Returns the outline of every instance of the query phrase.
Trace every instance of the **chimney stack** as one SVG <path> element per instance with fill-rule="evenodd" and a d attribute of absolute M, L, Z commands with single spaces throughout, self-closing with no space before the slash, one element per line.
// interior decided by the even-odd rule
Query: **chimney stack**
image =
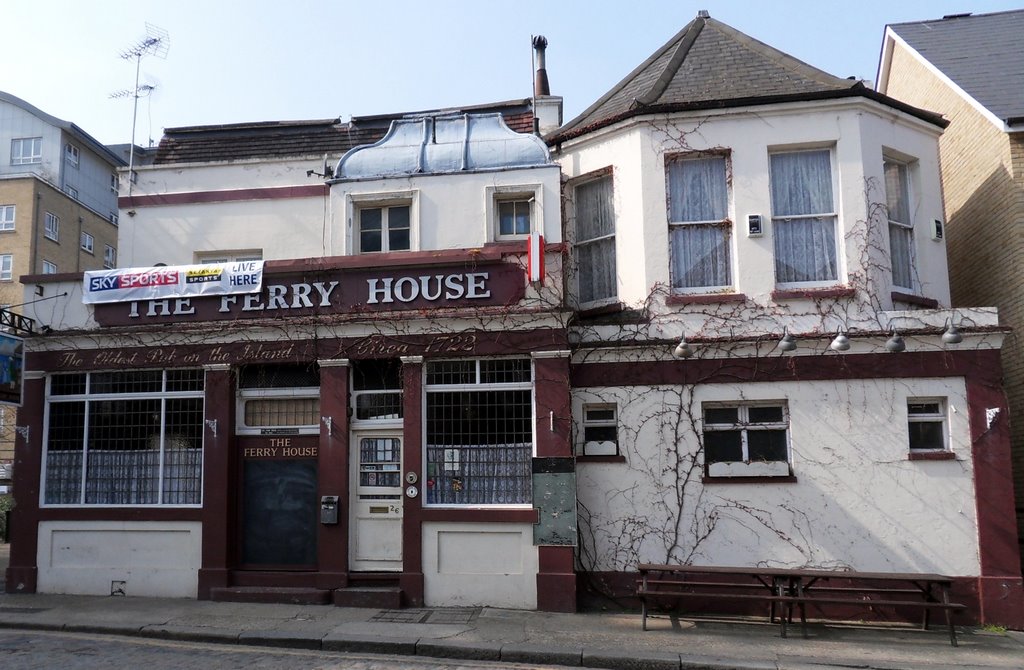
<path fill-rule="evenodd" d="M 546 69 L 546 49 L 548 42 L 544 36 L 538 35 L 533 37 L 532 44 L 535 51 L 537 68 L 534 74 L 534 107 L 533 111 L 535 132 L 542 136 L 555 130 L 562 125 L 562 97 L 551 95 Z"/>
<path fill-rule="evenodd" d="M 545 53 L 548 42 L 544 36 L 538 35 L 533 38 L 533 46 L 536 52 L 537 66 L 534 83 L 534 93 L 535 97 L 550 96 L 550 88 L 546 71 Z"/>

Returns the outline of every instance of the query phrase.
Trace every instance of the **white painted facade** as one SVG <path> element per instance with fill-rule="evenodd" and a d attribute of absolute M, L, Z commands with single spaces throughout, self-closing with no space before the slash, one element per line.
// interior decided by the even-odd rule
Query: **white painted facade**
<path fill-rule="evenodd" d="M 702 151 L 728 151 L 729 178 L 729 218 L 733 222 L 731 284 L 728 293 L 741 293 L 760 308 L 771 307 L 775 277 L 768 159 L 770 152 L 787 149 L 829 148 L 831 155 L 834 199 L 836 204 L 839 275 L 834 285 L 857 287 L 871 304 L 847 314 L 847 320 L 872 322 L 878 309 L 892 309 L 882 165 L 884 155 L 911 163 L 911 209 L 914 219 L 915 293 L 936 299 L 942 307 L 950 304 L 944 244 L 928 234 L 933 220 L 944 220 L 938 172 L 936 146 L 940 128 L 866 99 L 853 98 L 837 101 L 800 103 L 649 117 L 623 122 L 562 143 L 554 155 L 569 180 L 609 167 L 613 169 L 617 231 L 615 252 L 620 262 L 618 301 L 637 305 L 653 294 L 659 307 L 669 292 L 669 229 L 666 202 L 666 157 Z M 749 215 L 761 215 L 765 232 L 760 236 L 747 236 L 747 220 Z M 573 226 L 571 209 L 567 218 Z"/>
<path fill-rule="evenodd" d="M 174 598 L 196 598 L 197 574 L 201 560 L 201 523 L 195 522 L 43 521 L 39 523 L 38 565 L 38 592 L 81 595 L 123 595 Z"/>
<path fill-rule="evenodd" d="M 587 388 L 573 391 L 573 415 L 582 416 L 583 403 L 617 403 L 625 462 L 579 464 L 578 497 L 590 512 L 589 533 L 580 538 L 594 562 L 584 568 L 593 571 L 630 571 L 635 562 L 690 562 L 700 565 L 765 564 L 778 567 L 814 567 L 883 572 L 932 572 L 957 575 L 979 574 L 979 562 L 973 471 L 965 389 L 962 381 L 947 379 L 888 379 Z M 788 436 L 794 482 L 703 483 L 702 403 L 745 401 L 785 401 L 790 417 Z M 957 459 L 931 462 L 907 460 L 907 398 L 946 397 L 949 410 L 949 446 Z"/>

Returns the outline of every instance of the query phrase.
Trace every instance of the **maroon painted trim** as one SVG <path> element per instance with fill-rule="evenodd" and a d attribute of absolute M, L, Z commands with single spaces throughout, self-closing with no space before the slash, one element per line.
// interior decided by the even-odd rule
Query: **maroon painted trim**
<path fill-rule="evenodd" d="M 679 294 L 669 295 L 666 299 L 666 305 L 673 306 L 682 306 L 694 304 L 699 304 L 701 305 L 708 304 L 741 303 L 747 301 L 747 296 L 742 293 L 720 293 L 718 294 Z"/>
<path fill-rule="evenodd" d="M 537 588 L 537 609 L 541 611 L 560 612 L 575 612 L 577 608 L 576 594 L 577 590 L 576 577 L 574 566 L 574 547 L 552 546 L 537 546 L 539 568 L 536 580 Z"/>
<path fill-rule="evenodd" d="M 238 478 L 237 449 L 234 443 L 234 416 L 235 402 L 233 376 L 230 370 L 211 370 L 205 372 L 204 426 L 204 454 L 201 568 L 199 574 L 198 599 L 209 599 L 212 588 L 229 586 L 229 571 L 238 561 L 237 548 Z M 212 427 L 215 420 L 216 436 Z"/>
<path fill-rule="evenodd" d="M 419 516 L 420 520 L 426 522 L 453 522 L 476 523 L 529 523 L 534 524 L 538 522 L 538 513 L 536 509 L 511 509 L 463 508 L 440 508 L 422 507 Z"/>
<path fill-rule="evenodd" d="M 994 350 L 948 351 L 863 354 L 845 354 L 809 356 L 697 359 L 662 361 L 634 361 L 615 363 L 584 363 L 571 365 L 571 384 L 573 388 L 606 386 L 611 378 L 619 385 L 690 384 L 853 379 L 916 377 L 967 377 L 999 386 L 1000 372 L 999 352 Z"/>
<path fill-rule="evenodd" d="M 933 461 L 956 460 L 956 454 L 949 451 L 910 451 L 908 454 L 908 460 L 915 461 Z"/>
<path fill-rule="evenodd" d="M 980 598 L 981 623 L 1001 625 L 1019 630 L 1024 629 L 1024 582 L 1022 578 L 1014 500 L 1009 423 L 1009 409 L 999 376 L 1001 370 L 998 350 L 995 350 L 988 378 L 977 375 L 967 377 L 967 406 L 971 433 L 981 571 L 977 586 Z M 999 410 L 992 421 L 988 418 L 987 413 L 993 409 Z"/>
<path fill-rule="evenodd" d="M 216 191 L 202 191 L 158 194 L 141 196 L 123 196 L 118 198 L 118 209 L 126 209 L 155 206 L 226 202 L 287 199 L 325 196 L 329 195 L 329 187 L 325 184 L 314 185 L 270 187 Z"/>
<path fill-rule="evenodd" d="M 900 302 L 914 305 L 929 309 L 937 309 L 939 306 L 939 301 L 935 299 L 896 291 L 891 292 L 891 299 L 895 302 Z"/>
<path fill-rule="evenodd" d="M 304 362 L 329 359 L 363 359 L 421 355 L 436 358 L 458 356 L 527 355 L 533 352 L 568 349 L 567 334 L 564 329 L 541 329 L 529 331 L 468 331 L 459 333 L 415 334 L 398 336 L 372 335 L 354 338 L 306 340 L 286 340 L 257 343 L 240 341 L 216 345 L 203 344 L 167 347 L 138 347 L 113 350 L 101 348 L 70 351 L 27 352 L 25 369 L 58 372 L 140 368 L 194 368 L 208 364 L 242 364 L 254 362 Z"/>
<path fill-rule="evenodd" d="M 702 478 L 702 483 L 709 484 L 765 484 L 788 483 L 796 483 L 798 478 L 794 475 L 782 476 L 740 476 L 734 477 L 712 476 L 704 475 Z"/>
<path fill-rule="evenodd" d="M 345 365 L 322 365 L 320 369 L 320 414 L 330 418 L 330 427 L 321 422 L 318 446 L 317 483 L 319 496 L 338 496 L 338 523 L 331 525 L 319 524 L 317 545 L 319 574 L 316 580 L 316 587 L 324 589 L 344 588 L 348 583 L 347 573 L 349 569 L 349 531 L 351 519 L 349 464 L 350 460 L 349 405 L 349 367 Z"/>
<path fill-rule="evenodd" d="M 626 459 L 624 455 L 618 454 L 620 455 L 576 455 L 576 463 L 625 463 Z"/>
<path fill-rule="evenodd" d="M 18 503 L 11 512 L 11 543 L 9 564 L 5 576 L 5 590 L 9 593 L 35 593 L 37 584 L 37 561 L 40 483 L 45 387 L 45 379 L 24 379 L 24 401 L 17 413 L 17 425 L 29 427 L 28 440 L 14 431 L 14 468 L 16 475 L 13 484 L 13 494 Z"/>
<path fill-rule="evenodd" d="M 402 533 L 402 547 L 403 565 L 400 584 L 406 603 L 413 606 L 422 606 L 424 598 L 424 587 L 422 549 L 422 525 L 425 519 L 423 501 L 426 494 L 422 490 L 426 482 L 419 482 L 420 494 L 415 497 L 405 497 L 403 504 Z M 421 362 L 407 360 L 402 363 L 403 399 L 403 470 L 407 472 L 424 473 L 423 462 L 423 366 Z"/>
<path fill-rule="evenodd" d="M 570 373 L 568 353 L 565 357 L 552 358 L 546 357 L 534 359 L 535 380 L 534 385 L 536 413 L 535 422 L 536 444 L 536 458 L 560 457 L 572 458 L 571 432 L 572 428 L 570 389 L 569 383 Z"/>
<path fill-rule="evenodd" d="M 853 298 L 856 294 L 856 289 L 849 287 L 832 287 L 834 288 L 808 289 L 782 289 L 772 291 L 771 296 L 773 301 L 796 299 L 816 299 L 839 298 Z"/>
<path fill-rule="evenodd" d="M 475 268 L 477 263 L 488 262 L 497 262 L 507 255 L 526 252 L 525 245 L 516 243 L 503 243 L 492 243 L 479 248 L 466 248 L 429 251 L 417 251 L 373 253 L 316 258 L 277 260 L 264 261 L 264 271 L 266 275 L 291 274 L 303 272 L 391 267 L 419 267 L 441 265 L 450 265 L 462 262 L 468 267 Z"/>
<path fill-rule="evenodd" d="M 50 521 L 54 520 L 69 521 L 144 521 L 148 522 L 159 521 L 203 521 L 203 510 L 199 508 L 152 507 L 41 507 L 38 515 L 39 521 Z"/>

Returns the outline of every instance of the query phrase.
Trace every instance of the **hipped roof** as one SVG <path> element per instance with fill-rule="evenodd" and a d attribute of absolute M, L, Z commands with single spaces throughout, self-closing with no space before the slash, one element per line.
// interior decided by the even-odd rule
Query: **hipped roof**
<path fill-rule="evenodd" d="M 584 112 L 545 139 L 552 143 L 568 140 L 623 120 L 651 113 L 737 107 L 772 103 L 850 97 L 867 97 L 943 127 L 945 123 L 939 115 L 904 104 L 873 91 L 858 80 L 839 78 L 767 45 L 701 12 L 698 16 Z"/>

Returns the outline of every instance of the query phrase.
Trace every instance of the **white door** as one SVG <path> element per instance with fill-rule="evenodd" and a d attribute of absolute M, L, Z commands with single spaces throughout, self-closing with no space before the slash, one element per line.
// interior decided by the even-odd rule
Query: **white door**
<path fill-rule="evenodd" d="M 401 465 L 402 435 L 394 432 L 356 432 L 352 440 L 352 482 L 350 554 L 350 571 L 402 571 L 402 470 Z"/>

